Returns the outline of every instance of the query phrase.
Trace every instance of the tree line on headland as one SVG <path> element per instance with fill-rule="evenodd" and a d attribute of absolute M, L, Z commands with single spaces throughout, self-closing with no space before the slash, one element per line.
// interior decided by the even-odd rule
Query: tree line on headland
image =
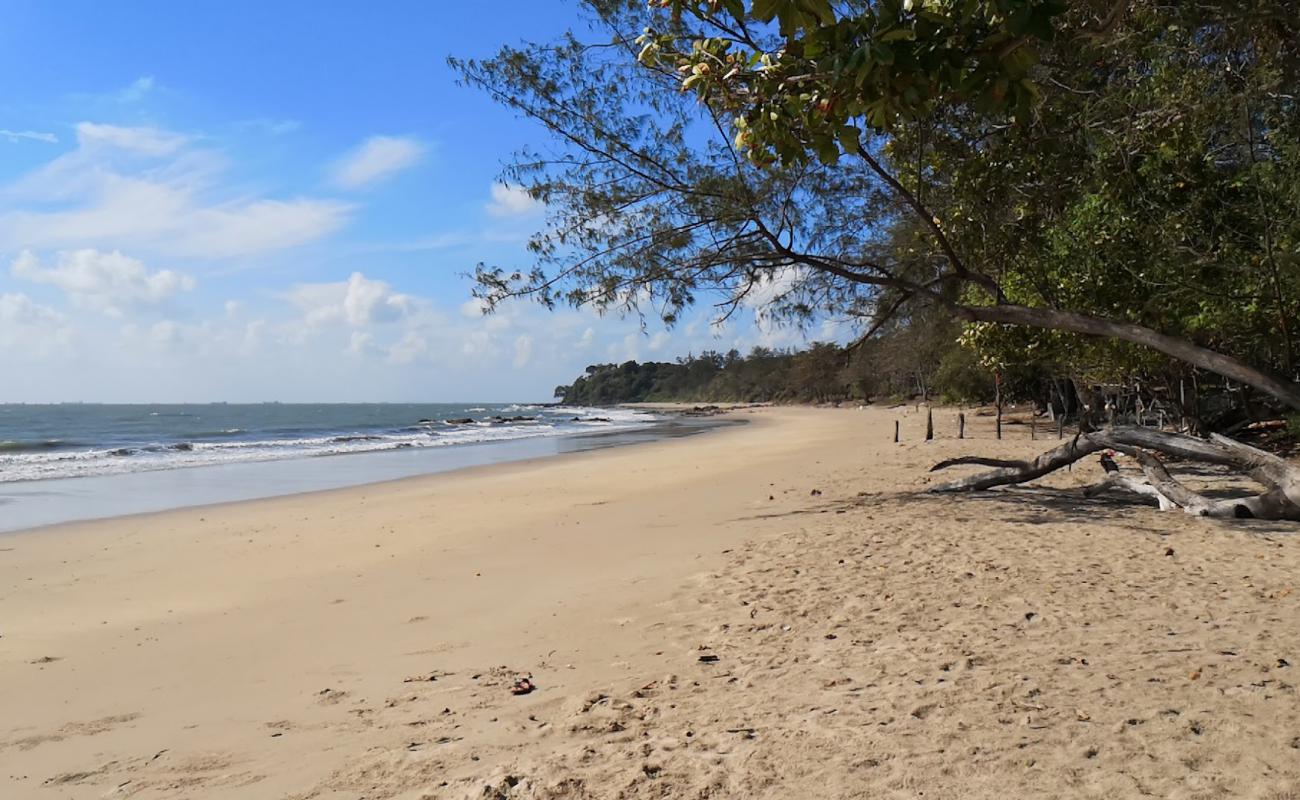
<path fill-rule="evenodd" d="M 588 405 L 657 401 L 818 403 L 842 401 L 876 401 L 917 397 L 952 402 L 980 402 L 995 399 L 995 375 L 979 364 L 974 354 L 957 345 L 957 325 L 940 321 L 935 326 L 902 328 L 852 347 L 817 341 L 802 349 L 778 349 L 756 346 L 745 355 L 734 349 L 727 352 L 706 351 L 677 358 L 671 362 L 628 362 L 592 365 L 570 385 L 556 386 L 555 396 L 567 404 Z M 1032 377 L 1024 370 L 1016 372 L 1015 394 L 1032 395 Z"/>

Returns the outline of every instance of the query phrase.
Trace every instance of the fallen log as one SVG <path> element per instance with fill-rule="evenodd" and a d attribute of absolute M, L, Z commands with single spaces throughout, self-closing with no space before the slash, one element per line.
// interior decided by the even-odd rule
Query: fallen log
<path fill-rule="evenodd" d="M 1013 461 L 972 457 L 951 459 L 940 463 L 931 468 L 931 472 L 965 464 L 975 464 L 998 467 L 991 471 L 931 487 L 930 492 L 978 491 L 1004 485 L 1017 484 L 1036 479 L 1071 464 L 1092 453 L 1105 449 L 1107 445 L 1095 443 L 1087 434 L 1077 436 L 1031 461 Z"/>
<path fill-rule="evenodd" d="M 1098 496 L 1112 489 L 1121 489 L 1134 493 L 1153 497 L 1157 500 L 1160 510 L 1169 510 L 1179 507 L 1148 482 L 1116 472 L 1108 474 L 1107 478 L 1099 484 L 1084 488 L 1083 493 L 1084 497 L 1089 498 Z"/>
<path fill-rule="evenodd" d="M 930 487 L 931 492 L 978 491 L 1035 480 L 1099 451 L 1113 450 L 1131 456 L 1141 468 L 1142 478 L 1110 471 L 1105 480 L 1084 490 L 1085 498 L 1118 489 L 1156 498 L 1161 510 L 1179 508 L 1192 515 L 1217 518 L 1250 518 L 1300 521 L 1300 465 L 1221 435 L 1206 439 L 1136 426 L 1111 426 L 1100 430 L 1083 433 L 1028 462 L 970 456 L 946 460 L 934 466 L 931 472 L 963 465 L 992 466 L 992 470 Z M 1156 453 L 1185 460 L 1224 466 L 1246 475 L 1266 489 L 1263 493 L 1239 498 L 1213 499 L 1196 492 L 1173 477 Z"/>

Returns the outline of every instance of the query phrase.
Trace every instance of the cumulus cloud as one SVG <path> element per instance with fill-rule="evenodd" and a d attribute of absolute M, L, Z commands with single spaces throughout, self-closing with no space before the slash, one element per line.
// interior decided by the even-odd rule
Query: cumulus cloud
<path fill-rule="evenodd" d="M 190 137 L 154 128 L 117 126 L 83 122 L 76 127 L 78 147 L 0 189 L 0 249 L 124 248 L 137 252 L 208 259 L 247 256 L 293 247 L 329 234 L 347 223 L 354 207 L 340 201 L 308 198 L 274 199 L 224 191 L 221 179 L 227 164 L 220 154 L 197 147 Z"/>
<path fill-rule="evenodd" d="M 417 164 L 423 157 L 426 151 L 425 146 L 417 140 L 407 137 L 373 136 L 347 155 L 336 164 L 332 176 L 334 183 L 346 189 L 359 189 L 375 184 Z"/>
<path fill-rule="evenodd" d="M 148 339 L 156 346 L 163 348 L 175 347 L 181 340 L 181 328 L 175 321 L 163 320 L 156 323 L 149 328 Z"/>
<path fill-rule="evenodd" d="M 408 364 L 427 356 L 429 352 L 429 345 L 427 339 L 416 331 L 408 331 L 401 339 L 389 348 L 388 359 L 395 364 Z"/>
<path fill-rule="evenodd" d="M 304 322 L 313 327 L 342 323 L 356 328 L 373 323 L 393 322 L 413 312 L 416 304 L 414 298 L 409 295 L 393 292 L 386 282 L 366 278 L 361 272 L 353 272 L 346 282 L 298 284 L 289 293 L 287 298 L 303 312 Z"/>
<path fill-rule="evenodd" d="M 489 215 L 497 217 L 525 216 L 541 210 L 542 204 L 529 195 L 524 188 L 497 183 L 490 186 L 491 199 L 485 207 Z"/>
<path fill-rule="evenodd" d="M 16 355 L 20 358 L 38 359 L 53 351 L 66 348 L 72 335 L 66 316 L 53 309 L 35 302 L 24 293 L 0 293 L 0 352 Z"/>
<path fill-rule="evenodd" d="M 63 322 L 67 317 L 52 309 L 36 303 L 23 293 L 2 293 L 0 297 L 0 323 L 17 326 L 36 326 L 46 324 L 55 324 Z"/>
<path fill-rule="evenodd" d="M 484 316 L 488 307 L 486 301 L 481 298 L 476 297 L 472 297 L 461 304 L 460 309 L 462 315 L 469 318 L 479 318 Z"/>
<path fill-rule="evenodd" d="M 524 334 L 517 337 L 514 344 L 514 350 L 513 365 L 517 368 L 523 368 L 529 363 L 532 357 L 533 349 L 533 341 L 531 336 Z"/>
<path fill-rule="evenodd" d="M 132 307 L 155 305 L 164 302 L 180 292 L 191 290 L 195 284 L 192 277 L 170 270 L 149 271 L 143 262 L 116 251 L 106 253 L 93 249 L 58 252 L 52 265 L 45 265 L 30 251 L 23 251 L 11 264 L 10 272 L 14 277 L 34 282 L 54 285 L 66 293 L 75 305 L 117 316 Z"/>
<path fill-rule="evenodd" d="M 372 333 L 361 331 L 353 331 L 351 335 L 349 345 L 345 351 L 349 355 L 360 356 L 376 351 L 375 338 Z"/>
<path fill-rule="evenodd" d="M 27 130 L 19 131 L 4 129 L 0 129 L 0 136 L 15 144 L 22 140 L 28 140 L 54 144 L 58 142 L 57 136 L 52 133 Z"/>
<path fill-rule="evenodd" d="M 405 295 L 383 281 L 357 273 L 337 282 L 302 284 L 284 290 L 282 304 L 267 306 L 257 290 L 224 309 L 222 299 L 192 304 L 184 317 L 159 313 L 115 319 L 96 314 L 66 312 L 74 301 L 48 301 L 59 309 L 42 306 L 25 295 L 0 293 L 0 369 L 21 370 L 25 380 L 9 388 L 13 400 L 69 399 L 136 401 L 215 399 L 350 400 L 410 398 L 463 399 L 465 392 L 500 400 L 536 398 L 558 382 L 568 381 L 592 361 L 677 355 L 718 346 L 709 336 L 706 314 L 696 315 L 672 332 L 642 331 L 639 320 L 598 316 L 590 311 L 562 309 L 553 312 L 522 302 L 504 304 L 494 316 L 482 317 L 473 308 Z M 49 256 L 40 270 L 50 272 L 62 263 Z M 683 335 L 693 322 L 698 335 Z M 749 337 L 749 328 L 734 332 Z"/>

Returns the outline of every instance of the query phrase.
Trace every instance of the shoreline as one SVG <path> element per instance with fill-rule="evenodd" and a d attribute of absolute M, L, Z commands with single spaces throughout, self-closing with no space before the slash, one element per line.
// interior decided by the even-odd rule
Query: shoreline
<path fill-rule="evenodd" d="M 0 521 L 0 541 L 15 533 L 49 529 L 68 524 L 97 522 L 188 509 L 197 509 L 368 486 L 508 464 L 534 462 L 613 447 L 622 447 L 703 434 L 745 421 L 734 419 L 704 419 L 669 417 L 641 427 L 451 445 L 447 447 L 306 456 L 227 464 L 188 466 L 115 474 L 0 483 L 0 509 L 7 513 Z M 161 502 L 151 499 L 160 496 L 172 498 Z"/>
<path fill-rule="evenodd" d="M 1292 665 L 1300 665 L 1300 541 L 1277 526 L 1203 521 L 1121 498 L 1082 502 L 1077 491 L 1102 473 L 1090 462 L 1029 490 L 954 498 L 924 494 L 930 464 L 963 451 L 1020 459 L 1043 448 L 1015 427 L 995 442 L 988 418 L 968 419 L 967 440 L 957 441 L 951 412 L 935 410 L 939 439 L 923 442 L 925 415 L 877 409 L 762 408 L 740 413 L 755 423 L 690 437 L 325 492 L 63 526 L 60 535 L 26 531 L 0 538 L 0 795 L 11 797 L 427 800 L 433 798 L 863 797 L 1134 796 L 1281 796 L 1300 787 L 1294 754 L 1300 723 Z M 510 685 L 529 674 L 537 690 L 513 697 Z M 903 444 L 892 444 L 894 419 L 902 419 Z"/>

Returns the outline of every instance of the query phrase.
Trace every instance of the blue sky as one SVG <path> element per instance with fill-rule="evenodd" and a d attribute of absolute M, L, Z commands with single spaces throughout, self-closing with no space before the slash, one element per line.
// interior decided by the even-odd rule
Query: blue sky
<path fill-rule="evenodd" d="M 544 134 L 455 82 L 445 56 L 485 56 L 505 42 L 548 40 L 581 21 L 573 4 L 554 0 L 486 3 L 122 2 L 7 0 L 0 32 L 0 393 L 0 401 L 425 401 L 544 399 L 592 362 L 673 358 L 689 351 L 800 343 L 800 335 L 741 322 L 716 331 L 705 311 L 672 329 L 575 310 L 552 312 L 520 303 L 484 319 L 470 299 L 466 273 L 479 261 L 525 267 L 524 239 L 545 223 L 543 209 L 497 179 L 503 160 Z"/>

